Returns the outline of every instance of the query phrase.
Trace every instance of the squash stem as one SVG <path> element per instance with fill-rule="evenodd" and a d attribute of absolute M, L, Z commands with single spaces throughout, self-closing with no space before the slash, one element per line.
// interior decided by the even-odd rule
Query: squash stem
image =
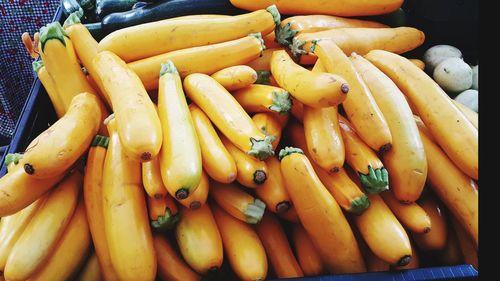
<path fill-rule="evenodd" d="M 43 53 L 45 45 L 48 41 L 53 39 L 58 40 L 66 47 L 65 38 L 66 37 L 70 38 L 69 37 L 62 27 L 60 23 L 58 22 L 53 22 L 48 24 L 40 29 L 40 36 L 41 50 Z"/>
<path fill-rule="evenodd" d="M 281 162 L 286 156 L 288 156 L 294 153 L 304 154 L 304 153 L 300 148 L 290 147 L 286 147 L 281 150 L 280 150 L 278 158 Z"/>
<path fill-rule="evenodd" d="M 246 222 L 250 224 L 256 224 L 261 221 L 263 215 L 265 210 L 266 206 L 264 202 L 256 198 L 254 202 L 249 204 L 246 209 L 244 213 L 246 217 Z"/>
<path fill-rule="evenodd" d="M 384 167 L 374 170 L 371 166 L 367 166 L 369 171 L 367 175 L 359 173 L 361 182 L 365 189 L 370 193 L 379 193 L 389 189 L 389 183 L 388 172 Z"/>
<path fill-rule="evenodd" d="M 283 115 L 287 114 L 291 109 L 292 106 L 292 102 L 290 96 L 288 92 L 284 92 L 280 93 L 273 91 L 273 98 L 272 105 L 268 107 L 270 108 L 269 109 Z"/>
<path fill-rule="evenodd" d="M 251 144 L 251 149 L 246 153 L 260 160 L 264 160 L 268 158 L 270 156 L 274 155 L 272 144 L 275 138 L 274 136 L 269 136 L 268 134 L 263 140 L 259 140 L 252 138 L 250 138 Z"/>

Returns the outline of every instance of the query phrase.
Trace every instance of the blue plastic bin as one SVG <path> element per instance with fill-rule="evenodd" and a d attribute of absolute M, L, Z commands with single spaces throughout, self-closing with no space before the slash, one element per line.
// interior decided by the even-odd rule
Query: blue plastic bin
<path fill-rule="evenodd" d="M 26 148 L 30 141 L 50 126 L 56 119 L 56 115 L 46 92 L 38 78 L 36 78 L 23 108 L 22 113 L 17 123 L 10 145 L 2 156 L 1 161 L 0 177 L 6 173 L 6 168 L 4 164 L 4 158 L 9 153 L 22 152 Z M 449 280 L 478 280 L 478 271 L 474 269 L 472 265 L 464 264 L 463 265 L 434 267 L 426 267 L 415 269 L 402 271 L 382 272 L 376 272 L 356 274 L 335 275 L 301 278 L 278 279 L 280 280 L 323 281 L 382 281 L 386 280 L 399 281 Z M 61 9 L 58 8 L 52 21 L 64 21 Z M 268 279 L 271 280 L 279 280 L 277 279 Z"/>

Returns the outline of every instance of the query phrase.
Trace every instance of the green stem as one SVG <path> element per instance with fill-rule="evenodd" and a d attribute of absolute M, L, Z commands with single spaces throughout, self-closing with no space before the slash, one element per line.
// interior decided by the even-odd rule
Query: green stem
<path fill-rule="evenodd" d="M 160 73 L 160 77 L 167 73 L 173 74 L 177 74 L 178 76 L 178 72 L 174 64 L 171 60 L 167 60 L 167 62 L 162 64 L 161 63 Z"/>
<path fill-rule="evenodd" d="M 281 22 L 281 16 L 275 4 L 272 5 L 266 8 L 266 12 L 267 10 L 272 16 L 276 27 L 280 26 Z"/>
<path fill-rule="evenodd" d="M 255 84 L 270 85 L 270 78 L 271 72 L 266 70 L 260 70 L 255 72 L 257 72 L 257 79 L 255 83 Z"/>
<path fill-rule="evenodd" d="M 368 196 L 364 194 L 363 195 L 357 198 L 352 201 L 348 210 L 347 211 L 354 214 L 358 215 L 360 214 L 370 206 L 370 202 Z"/>
<path fill-rule="evenodd" d="M 263 140 L 259 140 L 252 138 L 250 138 L 251 144 L 252 144 L 251 149 L 246 153 L 248 154 L 256 158 L 256 159 L 263 160 L 267 159 L 268 157 L 274 155 L 274 151 L 272 146 L 272 142 L 273 142 L 275 138 L 274 136 L 269 136 L 268 134 Z"/>
<path fill-rule="evenodd" d="M 16 165 L 18 164 L 20 159 L 22 159 L 23 155 L 24 154 L 16 153 L 8 153 L 5 158 L 4 162 L 5 166 L 8 166 L 13 163 Z"/>
<path fill-rule="evenodd" d="M 108 148 L 109 142 L 109 138 L 105 136 L 100 135 L 96 135 L 93 140 L 91 144 L 92 148 L 93 147 L 99 146 L 104 148 Z"/>
<path fill-rule="evenodd" d="M 284 149 L 280 150 L 278 158 L 281 162 L 286 156 L 288 156 L 294 153 L 304 154 L 304 153 L 300 148 L 290 147 L 285 147 Z"/>
<path fill-rule="evenodd" d="M 44 68 L 44 64 L 42 60 L 36 60 L 38 61 L 34 61 L 33 60 L 32 65 L 33 70 L 37 75 L 39 71 L 43 66 Z"/>
<path fill-rule="evenodd" d="M 79 10 L 70 14 L 63 24 L 63 28 L 65 29 L 70 26 L 76 24 L 80 24 L 81 22 L 81 18 L 83 15 L 83 11 Z"/>
<path fill-rule="evenodd" d="M 255 33 L 252 33 L 247 36 L 252 36 L 259 40 L 259 41 L 261 44 L 261 51 L 260 55 L 261 57 L 263 55 L 263 51 L 266 50 L 265 42 L 264 41 L 261 33 L 259 32 Z"/>
<path fill-rule="evenodd" d="M 289 22 L 284 26 L 277 26 L 275 31 L 276 37 L 276 41 L 283 46 L 287 47 L 291 45 L 292 45 L 294 36 L 299 32 L 291 28 L 291 22 Z"/>
<path fill-rule="evenodd" d="M 303 47 L 305 45 L 306 41 L 297 39 L 298 38 L 294 37 L 291 45 L 289 45 L 290 49 L 292 53 L 295 57 L 300 57 L 300 55 L 307 54 Z"/>
<path fill-rule="evenodd" d="M 153 229 L 159 232 L 163 232 L 167 230 L 172 229 L 178 222 L 180 218 L 178 214 L 172 214 L 169 208 L 167 208 L 165 212 L 164 216 L 158 216 L 157 220 L 152 220 L 151 223 Z"/>
<path fill-rule="evenodd" d="M 370 193 L 379 193 L 389 189 L 389 183 L 388 172 L 384 167 L 374 170 L 371 166 L 367 166 L 369 171 L 367 175 L 359 173 L 361 182 L 365 189 Z"/>
<path fill-rule="evenodd" d="M 321 40 L 315 40 L 317 39 L 311 41 L 311 46 L 309 51 L 311 52 L 309 53 L 315 53 L 315 50 L 317 46 L 317 43 Z"/>
<path fill-rule="evenodd" d="M 265 210 L 266 206 L 264 202 L 256 198 L 254 202 L 248 205 L 247 208 L 244 213 L 246 217 L 246 222 L 250 224 L 256 224 L 261 221 L 263 215 Z"/>
<path fill-rule="evenodd" d="M 45 45 L 49 40 L 53 39 L 58 40 L 65 46 L 66 46 L 64 37 L 69 37 L 62 27 L 60 23 L 58 22 L 53 22 L 48 24 L 40 29 L 40 40 L 42 48 L 41 49 L 42 53 L 44 50 Z"/>
<path fill-rule="evenodd" d="M 279 93 L 275 91 L 273 91 L 273 98 L 272 105 L 268 107 L 271 110 L 277 112 L 282 115 L 286 114 L 290 111 L 292 106 L 292 102 L 289 93 L 285 91 L 286 92 Z"/>

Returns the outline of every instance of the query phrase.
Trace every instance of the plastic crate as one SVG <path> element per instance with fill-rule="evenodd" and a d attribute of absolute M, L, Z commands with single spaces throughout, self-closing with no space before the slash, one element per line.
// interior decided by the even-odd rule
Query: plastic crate
<path fill-rule="evenodd" d="M 11 142 L 1 159 L 0 177 L 6 173 L 6 168 L 4 164 L 4 159 L 7 154 L 23 151 L 28 146 L 29 142 L 46 129 L 56 120 L 56 115 L 46 92 L 38 78 L 36 78 L 28 96 L 28 97 L 16 126 Z M 465 264 L 461 265 L 434 267 L 424 267 L 415 269 L 400 271 L 359 273 L 355 274 L 327 275 L 314 277 L 300 278 L 274 279 L 268 280 L 313 281 L 381 281 L 385 280 L 400 281 L 448 280 L 478 280 L 478 272 L 472 265 Z M 62 11 L 58 8 L 52 21 L 64 22 Z"/>

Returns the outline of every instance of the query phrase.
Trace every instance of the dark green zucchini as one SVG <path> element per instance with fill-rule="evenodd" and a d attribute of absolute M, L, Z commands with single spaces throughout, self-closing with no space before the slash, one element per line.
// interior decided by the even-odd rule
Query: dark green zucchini
<path fill-rule="evenodd" d="M 181 16 L 201 14 L 211 14 L 234 15 L 248 12 L 235 7 L 227 0 L 164 0 L 153 3 L 149 3 L 139 8 L 125 12 L 108 14 L 102 21 L 102 26 L 105 33 L 110 33 L 119 29 L 144 23 Z"/>
<path fill-rule="evenodd" d="M 97 20 L 101 20 L 106 16 L 112 13 L 130 11 L 136 2 L 140 2 L 137 0 L 96 0 L 96 7 L 95 11 L 96 17 Z"/>
<path fill-rule="evenodd" d="M 65 17 L 69 16 L 70 14 L 77 11 L 81 11 L 81 12 L 83 16 L 84 12 L 79 3 L 75 0 L 61 0 L 61 8 L 63 13 Z"/>
<path fill-rule="evenodd" d="M 99 42 L 103 37 L 104 39 L 105 34 L 103 31 L 102 27 L 101 22 L 98 22 L 94 23 L 87 23 L 83 25 L 88 29 L 90 33 L 94 38 L 95 40 Z"/>

